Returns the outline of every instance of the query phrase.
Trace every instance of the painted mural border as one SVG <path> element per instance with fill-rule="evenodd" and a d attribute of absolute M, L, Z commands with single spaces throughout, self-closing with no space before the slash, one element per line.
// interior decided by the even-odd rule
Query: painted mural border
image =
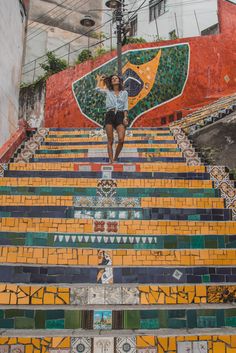
<path fill-rule="evenodd" d="M 149 47 L 133 49 L 129 49 L 121 53 L 123 54 L 121 55 L 131 52 L 143 50 L 146 50 L 162 48 L 167 48 L 187 45 L 189 49 L 188 64 L 188 68 L 186 78 L 181 93 L 173 98 L 160 104 L 157 106 L 153 107 L 142 113 L 137 116 L 136 117 L 132 122 L 130 126 L 131 128 L 135 122 L 138 118 L 144 114 L 153 110 L 178 98 L 181 97 L 185 89 L 189 76 L 191 60 L 191 47 L 189 42 L 185 42 L 183 43 L 174 44 L 168 45 L 164 45 L 156 47 Z M 96 124 L 98 126 L 102 128 L 103 126 L 96 122 L 84 113 L 81 109 L 74 92 L 73 85 L 75 84 L 82 79 L 90 74 L 94 71 L 115 60 L 116 60 L 116 57 L 114 57 L 87 73 L 82 76 L 78 79 L 72 82 L 71 88 L 73 93 L 74 98 L 79 109 L 82 115 L 83 115 L 92 122 Z"/>

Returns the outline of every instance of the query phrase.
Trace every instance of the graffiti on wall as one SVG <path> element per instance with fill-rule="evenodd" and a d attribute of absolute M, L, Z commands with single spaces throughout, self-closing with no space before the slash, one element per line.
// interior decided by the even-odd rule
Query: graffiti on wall
<path fill-rule="evenodd" d="M 132 123 L 145 112 L 149 111 L 182 95 L 188 78 L 190 59 L 190 48 L 188 43 L 174 45 L 155 48 L 136 49 L 125 52 L 122 56 L 122 72 L 125 88 L 128 92 L 129 100 L 129 118 Z M 103 125 L 105 109 L 105 97 L 95 90 L 96 84 L 96 77 L 99 75 L 110 75 L 115 74 L 116 59 L 112 59 L 84 76 L 72 84 L 74 96 L 82 113 L 91 120 L 102 126 Z"/>

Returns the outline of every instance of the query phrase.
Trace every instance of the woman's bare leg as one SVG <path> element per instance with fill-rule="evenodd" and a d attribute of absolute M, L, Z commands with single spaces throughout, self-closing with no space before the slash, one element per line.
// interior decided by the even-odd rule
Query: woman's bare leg
<path fill-rule="evenodd" d="M 108 155 L 110 163 L 113 163 L 114 159 L 113 161 L 113 140 L 114 142 L 113 133 L 113 126 L 110 124 L 106 124 L 105 129 L 106 129 L 107 139 L 107 145 Z"/>
<path fill-rule="evenodd" d="M 116 129 L 118 136 L 118 143 L 115 154 L 114 161 L 116 161 L 117 160 L 120 153 L 123 147 L 125 136 L 125 131 L 126 131 L 124 126 L 125 125 L 121 124 L 117 126 Z"/>

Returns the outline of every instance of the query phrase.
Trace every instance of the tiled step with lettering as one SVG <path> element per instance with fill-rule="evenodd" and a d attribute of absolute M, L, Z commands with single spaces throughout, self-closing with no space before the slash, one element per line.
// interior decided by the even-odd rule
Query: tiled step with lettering
<path fill-rule="evenodd" d="M 49 284 L 67 284 L 71 283 L 76 284 L 111 284 L 112 282 L 115 284 L 149 284 L 147 285 L 174 284 L 196 284 L 209 283 L 207 284 L 224 283 L 231 284 L 236 282 L 236 267 L 232 266 L 225 267 L 220 265 L 216 266 L 198 266 L 194 267 L 190 266 L 174 267 L 132 267 L 116 267 L 112 268 L 112 281 L 106 280 L 105 276 L 98 276 L 100 269 L 94 267 L 64 266 L 42 265 L 44 266 L 30 265 L 23 265 L 5 264 L 0 266 L 0 283 Z"/>
<path fill-rule="evenodd" d="M 189 235 L 178 235 L 165 236 L 159 235 L 144 235 L 138 236 L 134 234 L 129 236 L 125 235 L 93 234 L 87 234 L 69 233 L 65 235 L 64 233 L 28 232 L 0 232 L 0 245 L 13 245 L 55 247 L 73 247 L 97 249 L 135 249 L 139 250 L 146 249 L 199 249 L 225 249 L 236 248 L 236 231 L 234 235 L 197 235 L 193 236 Z"/>
<path fill-rule="evenodd" d="M 122 207 L 118 209 L 116 208 L 111 209 L 107 208 L 98 209 L 89 207 L 90 208 L 83 208 L 64 206 L 52 206 L 48 205 L 40 206 L 17 206 L 15 205 L 9 206 L 0 206 L 0 217 L 25 217 L 58 218 L 74 218 L 82 220 L 84 219 L 105 220 L 185 220 L 208 221 L 226 221 L 232 219 L 232 213 L 230 209 L 225 209 L 177 208 L 160 208 L 162 207 L 154 208 L 133 208 L 129 210 L 126 208 Z"/>
<path fill-rule="evenodd" d="M 47 149 L 46 147 L 41 145 L 38 150 L 36 150 L 35 154 L 54 154 L 65 153 L 63 154 L 69 153 L 67 154 L 76 153 L 86 153 L 90 152 L 99 153 L 107 152 L 107 150 L 106 146 L 98 146 L 95 148 L 90 148 L 89 146 L 86 148 L 79 145 L 76 147 L 68 147 L 70 146 L 59 147 L 47 146 Z M 123 148 L 121 153 L 125 154 L 134 152 L 137 153 L 155 153 L 176 152 L 181 152 L 180 148 L 168 147 L 153 148 L 148 146 L 144 147 L 141 148 L 139 147 L 133 148 L 129 147 L 129 148 L 125 147 Z"/>
<path fill-rule="evenodd" d="M 50 127 L 49 131 L 70 131 L 74 133 L 76 131 L 103 131 L 100 127 L 96 128 L 87 128 L 83 127 L 81 128 L 79 127 L 78 129 L 73 127 L 74 128 L 58 128 Z M 169 131 L 169 127 L 133 127 L 131 128 L 127 128 L 128 131 Z"/>
<path fill-rule="evenodd" d="M 79 137 L 71 136 L 67 138 L 64 138 L 60 136 L 56 137 L 49 136 L 45 136 L 44 142 L 62 142 L 60 143 L 77 142 L 78 144 L 81 142 L 87 142 L 87 143 L 91 142 L 96 142 L 107 141 L 107 137 L 106 136 L 102 137 L 96 136 L 95 137 L 83 138 Z M 157 143 L 160 141 L 165 141 L 162 143 L 169 143 L 167 142 L 172 141 L 176 144 L 175 139 L 173 135 L 168 135 L 166 136 L 160 135 L 158 136 L 154 136 L 149 138 L 145 136 L 138 137 L 136 136 L 130 137 L 130 136 L 125 138 L 125 145 L 127 141 L 135 143 L 139 141 L 151 141 L 155 143 Z"/>

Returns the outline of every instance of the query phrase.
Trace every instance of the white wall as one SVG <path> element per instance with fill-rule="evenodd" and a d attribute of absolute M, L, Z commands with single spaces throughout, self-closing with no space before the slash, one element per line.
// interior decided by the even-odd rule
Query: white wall
<path fill-rule="evenodd" d="M 158 18 L 155 24 L 155 21 L 149 22 L 149 0 L 144 3 L 144 8 L 138 11 L 138 30 L 137 37 L 142 37 L 149 42 L 156 40 L 157 36 L 157 27 L 159 36 L 162 39 L 169 39 L 169 33 L 174 30 L 175 30 L 179 37 L 182 38 L 196 36 L 200 35 L 201 31 L 217 23 L 218 23 L 217 8 L 217 0 L 166 0 L 166 12 Z M 131 10 L 134 11 L 143 3 L 143 0 L 125 0 L 126 8 L 127 11 Z M 108 25 L 106 28 L 106 33 L 109 34 L 110 30 Z M 104 17 L 104 22 L 110 17 L 105 14 Z M 116 42 L 115 36 L 113 39 L 113 46 Z M 109 47 L 110 43 L 108 41 L 105 46 Z M 195 18 L 194 10 L 195 10 L 196 16 Z M 105 7 L 105 0 L 104 2 L 104 9 Z"/>
<path fill-rule="evenodd" d="M 19 105 L 18 101 L 19 95 L 19 89 L 21 73 L 22 58 L 24 42 L 24 38 L 25 24 L 22 20 L 20 12 L 20 7 L 19 0 L 8 0 L 6 1 L 1 1 L 0 12 L 0 46 L 1 50 L 0 61 L 0 146 L 17 130 L 18 124 L 18 109 Z"/>

